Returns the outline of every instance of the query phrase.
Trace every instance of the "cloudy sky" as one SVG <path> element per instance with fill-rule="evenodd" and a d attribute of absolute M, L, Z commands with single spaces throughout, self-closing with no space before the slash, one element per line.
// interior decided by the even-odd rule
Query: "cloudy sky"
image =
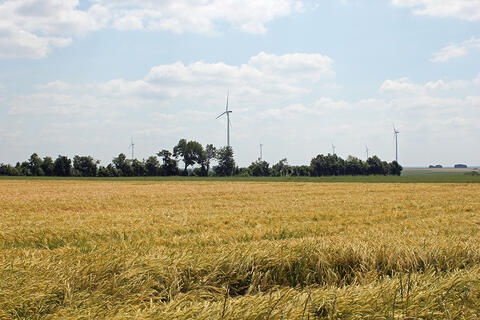
<path fill-rule="evenodd" d="M 435 163 L 451 166 L 455 163 L 480 164 L 480 0 L 470 0 L 127 0 L 0 0 L 0 162 L 11 163 L 27 159 L 33 151 L 41 155 L 92 155 L 105 165 L 121 152 L 128 153 L 131 136 L 136 143 L 135 156 L 141 159 L 172 146 L 182 137 L 220 146 L 227 144 L 225 120 L 215 118 L 224 108 L 228 89 L 232 114 L 231 142 L 239 165 L 247 165 L 258 157 L 260 141 L 264 146 L 264 159 L 272 163 L 286 157 L 290 164 L 305 164 L 316 154 L 332 152 L 332 142 L 341 157 L 352 155 L 365 159 L 365 146 L 384 160 L 394 160 L 393 122 L 399 129 L 399 162 L 405 166 L 423 166 Z"/>

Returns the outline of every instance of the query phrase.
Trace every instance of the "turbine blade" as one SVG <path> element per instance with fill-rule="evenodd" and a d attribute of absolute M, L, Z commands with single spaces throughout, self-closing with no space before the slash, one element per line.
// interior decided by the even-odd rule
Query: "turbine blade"
<path fill-rule="evenodd" d="M 220 115 L 215 118 L 217 119 L 221 117 L 221 116 L 227 113 L 226 111 L 220 114 Z"/>
<path fill-rule="evenodd" d="M 229 89 L 227 92 L 227 96 L 226 109 L 226 113 L 228 111 L 229 97 Z"/>

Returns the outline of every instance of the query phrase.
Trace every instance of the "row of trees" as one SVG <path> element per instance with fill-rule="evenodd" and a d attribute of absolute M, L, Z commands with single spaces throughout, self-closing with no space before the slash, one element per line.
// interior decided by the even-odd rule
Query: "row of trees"
<path fill-rule="evenodd" d="M 371 157 L 365 161 L 350 156 L 345 160 L 335 154 L 319 155 L 312 159 L 310 165 L 294 166 L 289 165 L 286 158 L 271 166 L 268 162 L 259 160 L 254 162 L 246 168 L 240 168 L 235 165 L 232 147 L 215 148 L 212 144 L 208 144 L 204 147 L 198 142 L 181 139 L 171 152 L 165 149 L 142 161 L 135 159 L 127 159 L 126 155 L 122 153 L 112 159 L 112 163 L 102 167 L 99 161 L 90 156 L 74 156 L 73 160 L 60 155 L 54 160 L 50 157 L 41 158 L 36 153 L 32 154 L 29 160 L 12 166 L 7 164 L 0 164 L 0 175 L 19 176 L 72 176 L 95 177 L 170 176 L 180 175 L 203 176 L 229 176 L 233 175 L 246 176 L 327 176 L 350 175 L 401 175 L 402 167 L 395 161 L 389 163 L 382 161 L 376 156 Z M 184 166 L 181 170 L 178 165 L 180 159 Z M 212 166 L 213 161 L 218 165 Z"/>

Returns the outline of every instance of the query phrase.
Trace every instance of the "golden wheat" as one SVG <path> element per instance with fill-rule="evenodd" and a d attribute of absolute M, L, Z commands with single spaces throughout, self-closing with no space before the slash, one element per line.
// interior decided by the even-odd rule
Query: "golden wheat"
<path fill-rule="evenodd" d="M 138 182 L 50 181 L 17 181 L 1 180 L 0 185 L 0 319 L 26 318 L 33 319 L 151 318 L 160 319 L 364 319 L 474 319 L 480 316 L 480 198 L 480 186 L 471 184 L 266 183 L 250 182 Z"/>

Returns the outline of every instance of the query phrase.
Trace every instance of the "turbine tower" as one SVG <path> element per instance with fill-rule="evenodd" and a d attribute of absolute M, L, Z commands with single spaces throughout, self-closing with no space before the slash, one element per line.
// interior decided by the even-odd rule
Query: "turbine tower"
<path fill-rule="evenodd" d="M 135 143 L 134 145 L 133 136 L 131 139 L 131 143 L 129 147 L 129 148 L 133 149 L 131 151 L 132 158 L 131 158 L 133 162 L 134 156 L 134 149 Z"/>
<path fill-rule="evenodd" d="M 259 161 L 262 161 L 263 159 L 263 145 L 264 144 L 260 143 L 260 154 Z"/>
<path fill-rule="evenodd" d="M 366 157 L 368 161 L 369 156 L 369 152 L 370 150 L 366 144 L 365 148 L 366 152 Z"/>
<path fill-rule="evenodd" d="M 230 120 L 230 116 L 229 116 L 232 111 L 228 110 L 229 96 L 229 92 L 227 92 L 227 99 L 225 112 L 221 113 L 216 119 L 217 119 L 226 114 L 227 120 L 227 146 L 230 147 L 230 127 L 231 125 Z"/>
<path fill-rule="evenodd" d="M 396 128 L 394 124 L 393 127 L 395 139 L 395 160 L 398 164 L 398 134 L 400 133 Z"/>
<path fill-rule="evenodd" d="M 335 155 L 335 151 L 336 147 L 332 142 L 332 147 L 333 155 Z"/>

